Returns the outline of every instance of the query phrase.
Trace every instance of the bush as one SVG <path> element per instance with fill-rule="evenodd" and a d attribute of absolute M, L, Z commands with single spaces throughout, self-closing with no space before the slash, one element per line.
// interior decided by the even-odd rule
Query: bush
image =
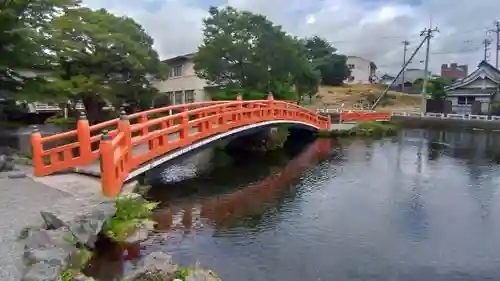
<path fill-rule="evenodd" d="M 153 210 L 157 207 L 158 203 L 150 202 L 145 199 L 138 194 L 133 193 L 121 195 L 116 199 L 116 212 L 114 216 L 107 221 L 104 230 L 106 236 L 118 242 L 123 242 L 135 232 L 141 228 L 141 227 L 153 224 L 152 217 Z"/>
<path fill-rule="evenodd" d="M 359 124 L 355 127 L 349 130 L 333 130 L 329 131 L 325 130 L 323 131 L 319 131 L 317 134 L 318 137 L 327 138 L 352 137 L 350 136 L 363 137 L 383 137 L 396 135 L 400 128 L 399 124 L 390 121 L 388 122 L 383 122 L 369 121 L 367 122 L 363 122 Z"/>

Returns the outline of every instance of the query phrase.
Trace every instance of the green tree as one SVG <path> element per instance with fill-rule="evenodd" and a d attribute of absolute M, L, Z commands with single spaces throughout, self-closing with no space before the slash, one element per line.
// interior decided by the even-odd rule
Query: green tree
<path fill-rule="evenodd" d="M 312 62 L 316 69 L 320 72 L 322 84 L 329 85 L 339 85 L 350 76 L 350 71 L 347 65 L 347 57 L 343 55 L 335 54 L 336 49 L 324 39 L 317 36 L 305 39 L 304 44 L 307 50 L 307 56 L 310 62 Z"/>
<path fill-rule="evenodd" d="M 241 93 L 247 98 L 260 97 L 270 92 L 278 99 L 298 99 L 296 87 L 306 81 L 301 77 L 306 77 L 305 73 L 312 71 L 302 46 L 297 39 L 291 37 L 284 32 L 281 27 L 275 25 L 263 16 L 244 11 L 239 11 L 231 7 L 221 8 L 210 7 L 209 17 L 204 20 L 203 41 L 194 59 L 196 72 L 198 76 L 221 88 L 226 98 Z"/>
<path fill-rule="evenodd" d="M 102 106 L 107 102 L 119 107 L 125 103 L 131 105 L 132 110 L 139 108 L 149 107 L 153 97 L 157 92 L 151 83 L 152 79 L 159 79 L 165 76 L 166 67 L 159 59 L 157 52 L 153 48 L 153 40 L 140 25 L 130 18 L 116 16 L 103 9 L 93 10 L 86 8 L 67 10 L 63 15 L 56 18 L 51 22 L 52 35 L 56 40 L 53 48 L 57 61 L 55 72 L 55 79 L 46 85 L 45 97 L 78 100 L 83 102 L 90 122 L 102 121 L 103 117 L 101 110 Z"/>
<path fill-rule="evenodd" d="M 442 100 L 446 98 L 446 94 L 445 87 L 450 84 L 451 84 L 451 80 L 445 77 L 436 77 L 438 78 L 433 78 L 429 79 L 427 84 L 426 93 L 428 93 L 428 97 L 431 99 L 438 100 Z M 422 89 L 423 85 L 423 79 L 419 78 L 412 84 L 416 87 Z"/>
<path fill-rule="evenodd" d="M 5 0 L 0 3 L 0 88 L 11 97 L 15 94 L 25 93 L 24 97 L 31 96 L 38 93 L 41 85 L 45 81 L 34 75 L 26 75 L 26 72 L 38 72 L 49 68 L 54 58 L 49 51 L 54 43 L 54 39 L 50 35 L 50 21 L 59 14 L 77 6 L 80 1 L 72 0 L 40 0 L 36 1 L 28 0 Z"/>

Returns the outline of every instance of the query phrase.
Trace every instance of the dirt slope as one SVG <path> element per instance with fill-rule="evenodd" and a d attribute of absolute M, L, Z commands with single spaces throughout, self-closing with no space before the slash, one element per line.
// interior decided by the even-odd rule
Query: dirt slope
<path fill-rule="evenodd" d="M 344 102 L 344 109 L 354 109 L 369 108 L 371 103 L 382 93 L 385 88 L 385 85 L 346 85 L 342 86 L 320 86 L 317 98 L 314 99 L 312 104 L 306 106 L 317 108 L 338 108 Z M 419 95 L 412 95 L 394 91 L 389 91 L 388 93 L 381 103 L 376 108 L 377 111 L 420 111 L 421 99 Z"/>

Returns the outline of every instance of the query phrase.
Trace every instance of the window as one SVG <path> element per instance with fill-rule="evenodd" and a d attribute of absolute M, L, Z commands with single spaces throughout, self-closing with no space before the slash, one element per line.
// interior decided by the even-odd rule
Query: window
<path fill-rule="evenodd" d="M 175 94 L 175 104 L 183 104 L 183 92 L 181 91 L 176 91 Z"/>
<path fill-rule="evenodd" d="M 347 64 L 347 67 L 350 69 L 354 69 L 355 67 L 355 65 L 353 64 Z"/>
<path fill-rule="evenodd" d="M 458 96 L 458 101 L 457 101 L 459 105 L 472 105 L 474 103 L 475 99 L 475 97 L 468 97 L 460 96 L 459 98 Z"/>
<path fill-rule="evenodd" d="M 171 71 L 171 77 L 178 77 L 182 76 L 182 65 L 177 65 L 179 66 L 173 66 L 172 70 Z"/>
<path fill-rule="evenodd" d="M 193 103 L 195 100 L 194 90 L 188 90 L 184 92 L 185 96 L 184 99 L 185 103 Z"/>
<path fill-rule="evenodd" d="M 152 106 L 157 108 L 159 107 L 163 107 L 167 106 L 172 105 L 172 92 L 161 92 L 159 96 L 155 97 L 152 101 Z"/>

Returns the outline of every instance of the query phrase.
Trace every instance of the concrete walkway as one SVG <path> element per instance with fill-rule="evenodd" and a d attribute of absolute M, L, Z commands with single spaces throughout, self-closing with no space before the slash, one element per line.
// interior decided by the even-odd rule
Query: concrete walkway
<path fill-rule="evenodd" d="M 2 178 L 0 174 L 0 210 L 1 214 L 0 221 L 0 236 L 1 240 L 0 249 L 0 280 L 11 281 L 18 281 L 21 277 L 21 259 L 23 252 L 23 245 L 16 241 L 20 231 L 27 226 L 40 224 L 41 220 L 40 211 L 47 210 L 57 201 L 69 196 L 63 192 L 46 186 L 40 183 L 35 182 L 30 178 L 22 178 L 16 179 Z"/>

